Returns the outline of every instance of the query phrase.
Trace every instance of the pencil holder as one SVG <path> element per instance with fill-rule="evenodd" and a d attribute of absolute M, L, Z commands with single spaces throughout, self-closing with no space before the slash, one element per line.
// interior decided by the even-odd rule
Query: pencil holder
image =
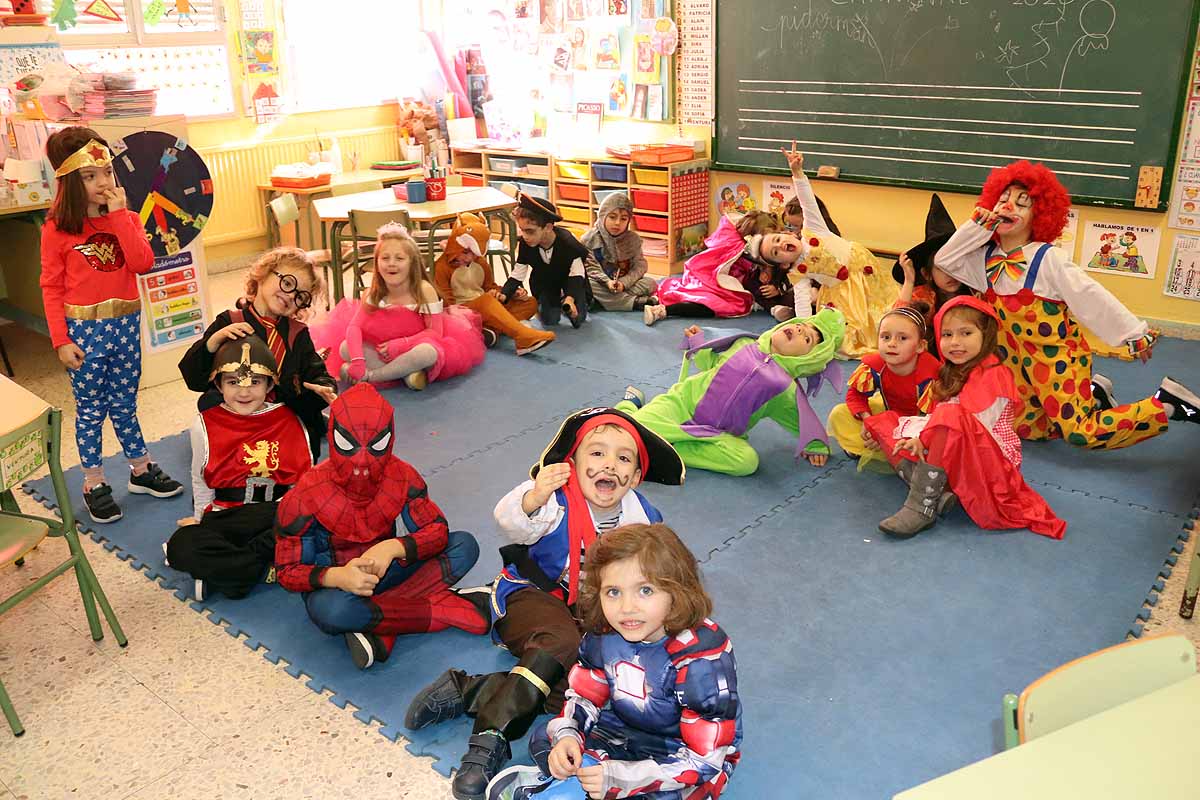
<path fill-rule="evenodd" d="M 433 201 L 444 200 L 446 197 L 446 177 L 438 177 L 436 178 L 429 178 L 425 180 L 428 200 Z"/>
<path fill-rule="evenodd" d="M 426 181 L 419 179 L 410 179 L 407 183 L 408 202 L 411 204 L 416 204 L 425 202 L 427 198 L 427 186 Z"/>

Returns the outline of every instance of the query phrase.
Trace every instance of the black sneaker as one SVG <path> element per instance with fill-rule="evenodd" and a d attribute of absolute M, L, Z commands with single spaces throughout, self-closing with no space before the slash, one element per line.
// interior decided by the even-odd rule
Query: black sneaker
<path fill-rule="evenodd" d="M 1105 411 L 1113 408 L 1118 404 L 1114 396 L 1112 380 L 1098 373 L 1094 373 L 1091 380 L 1092 393 L 1097 409 Z"/>
<path fill-rule="evenodd" d="M 1168 376 L 1165 376 L 1153 398 L 1165 404 L 1170 404 L 1173 410 L 1170 419 L 1174 421 L 1190 421 L 1200 423 L 1200 397 L 1189 389 Z"/>
<path fill-rule="evenodd" d="M 182 493 L 184 488 L 181 483 L 171 478 L 155 463 L 150 463 L 146 471 L 139 475 L 131 473 L 128 484 L 128 492 L 136 494 L 148 494 L 158 498 L 166 498 L 173 497 Z"/>
<path fill-rule="evenodd" d="M 409 730 L 417 730 L 462 716 L 465 712 L 466 701 L 463 695 L 462 687 L 469 677 L 459 670 L 449 669 L 433 682 L 424 688 L 413 698 L 406 712 L 405 725 Z"/>
<path fill-rule="evenodd" d="M 488 785 L 510 757 L 510 749 L 504 737 L 498 731 L 488 731 L 470 736 L 468 752 L 462 757 L 460 765 L 454 776 L 451 786 L 453 796 L 459 800 L 483 800 Z"/>
<path fill-rule="evenodd" d="M 483 339 L 486 348 L 492 348 L 496 346 L 499 340 L 499 336 L 497 332 L 489 328 L 484 327 L 482 331 Z"/>
<path fill-rule="evenodd" d="M 122 511 L 112 496 L 112 487 L 103 482 L 84 494 L 85 503 L 90 517 L 96 523 L 105 524 L 119 521 L 123 516 Z"/>
<path fill-rule="evenodd" d="M 487 787 L 486 800 L 528 800 L 541 793 L 538 791 L 530 791 L 539 789 L 552 780 L 549 776 L 544 775 L 537 766 L 517 765 L 505 769 L 496 774 Z"/>
<path fill-rule="evenodd" d="M 382 644 L 374 634 L 357 632 L 343 634 L 353 662 L 358 669 L 364 670 L 369 668 L 378 661 L 386 660 L 382 657 L 384 649 Z"/>

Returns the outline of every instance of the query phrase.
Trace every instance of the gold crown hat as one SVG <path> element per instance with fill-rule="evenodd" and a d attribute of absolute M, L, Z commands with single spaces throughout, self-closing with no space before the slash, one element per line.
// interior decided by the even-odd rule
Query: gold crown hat
<path fill-rule="evenodd" d="M 261 338 L 252 335 L 241 339 L 227 341 L 220 347 L 214 357 L 214 365 L 210 380 L 215 382 L 220 374 L 234 374 L 238 386 L 250 386 L 252 377 L 256 375 L 270 378 L 278 384 L 278 368 L 271 350 Z"/>
<path fill-rule="evenodd" d="M 55 171 L 55 177 L 61 177 L 84 167 L 107 167 L 113 160 L 112 154 L 108 147 L 93 138 L 86 144 L 67 158 Z"/>

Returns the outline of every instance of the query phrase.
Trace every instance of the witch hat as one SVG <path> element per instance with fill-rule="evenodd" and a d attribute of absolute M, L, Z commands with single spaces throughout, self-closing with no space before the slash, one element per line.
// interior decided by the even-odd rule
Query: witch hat
<path fill-rule="evenodd" d="M 930 204 L 925 224 L 925 240 L 906 251 L 907 255 L 913 261 L 914 267 L 919 277 L 923 269 L 931 265 L 933 256 L 949 239 L 956 229 L 956 225 L 946 209 L 938 194 L 934 193 L 931 197 Z M 903 270 L 898 260 L 893 264 L 892 275 L 897 283 L 903 284 L 904 280 Z"/>

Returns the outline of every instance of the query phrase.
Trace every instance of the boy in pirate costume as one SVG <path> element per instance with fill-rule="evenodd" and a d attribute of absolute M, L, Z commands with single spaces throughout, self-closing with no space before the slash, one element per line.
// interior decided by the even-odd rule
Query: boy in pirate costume
<path fill-rule="evenodd" d="M 581 636 L 575 610 L 587 545 L 605 532 L 625 524 L 660 522 L 663 516 L 635 489 L 642 480 L 681 486 L 686 471 L 671 445 L 625 413 L 607 408 L 591 408 L 570 415 L 530 473 L 532 480 L 525 481 L 500 500 L 494 514 L 504 536 L 512 543 L 499 550 L 505 567 L 498 576 L 492 596 L 493 638 L 520 660 L 510 672 L 471 676 L 453 668 L 416 695 L 408 709 L 405 725 L 415 730 L 465 714 L 476 718 L 470 744 L 452 784 L 453 793 L 460 800 L 482 798 L 487 785 L 509 757 L 509 742 L 524 734 L 541 711 L 557 712 L 563 704 L 567 671 L 576 663 Z"/>
<path fill-rule="evenodd" d="M 513 297 L 523 281 L 528 279 L 531 293 L 537 302 L 539 318 L 544 326 L 556 326 L 564 312 L 575 329 L 585 322 L 590 301 L 590 292 L 585 266 L 590 254 L 569 230 L 555 226 L 563 220 L 553 203 L 521 193 L 513 214 L 521 238 L 514 268 L 500 292 L 506 297 Z"/>
<path fill-rule="evenodd" d="M 256 336 L 224 342 L 214 357 L 212 380 L 224 402 L 201 411 L 190 428 L 194 517 L 186 519 L 163 547 L 170 565 L 191 575 L 194 580 L 192 596 L 202 602 L 211 590 L 233 598 L 245 596 L 271 568 L 274 555 L 273 527 L 278 501 L 313 464 L 308 434 L 296 413 L 284 404 L 265 400 L 278 378 L 276 362 L 267 344 Z"/>
<path fill-rule="evenodd" d="M 180 494 L 184 488 L 150 460 L 137 417 L 137 393 L 141 374 L 140 319 L 141 309 L 136 276 L 150 271 L 155 260 L 138 215 L 127 208 L 125 190 L 115 182 L 111 152 L 100 135 L 88 128 L 74 126 L 58 131 L 47 140 L 46 152 L 57 179 L 57 193 L 41 235 L 41 288 L 49 335 L 61 363 L 67 368 L 76 405 L 76 440 L 84 478 L 84 498 L 90 518 L 99 523 L 115 522 L 123 516 L 102 469 L 102 429 L 105 418 L 109 418 L 131 468 L 127 491 L 165 499 Z"/>
<path fill-rule="evenodd" d="M 1065 227 L 1071 199 L 1052 171 L 1041 164 L 1019 161 L 993 171 L 985 182 L 972 219 L 961 225 L 934 257 L 934 265 L 979 292 L 994 304 L 1002 324 L 998 355 L 1014 374 L 1019 401 L 1014 411 L 1014 427 L 1020 438 L 1038 440 L 1063 437 L 1070 444 L 1096 449 L 1114 449 L 1133 445 L 1166 431 L 1169 420 L 1200 422 L 1200 396 L 1167 376 L 1153 397 L 1117 407 L 1107 382 L 1093 382 L 1092 356 L 1075 317 L 1111 346 L 1126 346 L 1130 354 L 1146 362 L 1158 335 L 1088 274 L 1071 263 L 1065 251 L 1051 245 Z"/>

